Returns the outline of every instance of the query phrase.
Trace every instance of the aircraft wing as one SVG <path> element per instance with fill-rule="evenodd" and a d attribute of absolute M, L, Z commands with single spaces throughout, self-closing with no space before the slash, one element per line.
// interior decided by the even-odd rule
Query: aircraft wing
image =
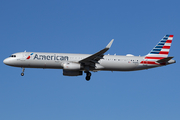
<path fill-rule="evenodd" d="M 104 54 L 108 49 L 109 51 L 109 49 L 111 46 L 114 40 L 113 38 L 106 47 L 98 52 L 92 55 L 91 55 L 88 57 L 79 61 L 79 63 L 99 63 L 97 62 L 101 59 L 103 59 Z"/>

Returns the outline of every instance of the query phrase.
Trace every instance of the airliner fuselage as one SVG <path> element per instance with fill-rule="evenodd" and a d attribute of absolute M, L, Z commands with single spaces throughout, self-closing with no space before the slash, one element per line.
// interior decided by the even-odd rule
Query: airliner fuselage
<path fill-rule="evenodd" d="M 17 57 L 10 57 L 4 60 L 4 63 L 8 65 L 17 67 L 34 68 L 50 68 L 55 69 L 55 68 L 59 69 L 63 69 L 64 66 L 62 65 L 65 63 L 79 63 L 77 62 L 91 55 L 89 54 L 77 54 L 53 53 L 49 53 L 31 52 L 22 52 L 13 54 Z M 144 57 L 136 56 L 127 55 L 129 56 L 110 55 L 104 55 L 103 59 L 99 60 L 97 64 L 96 62 L 95 69 L 90 69 L 93 71 L 101 70 L 118 71 L 129 71 L 143 69 L 143 68 L 146 69 L 147 68 L 147 64 L 142 62 L 144 59 Z M 32 53 L 34 54 L 30 56 L 29 59 L 25 59 Z"/>
<path fill-rule="evenodd" d="M 94 54 L 81 54 L 59 53 L 54 53 L 32 52 L 22 52 L 16 53 L 7 58 L 3 61 L 6 65 L 23 68 L 23 72 L 21 74 L 23 77 L 24 73 L 24 68 L 42 68 L 59 69 L 63 69 L 63 75 L 70 76 L 75 76 L 82 75 L 83 71 L 87 73 L 86 80 L 90 80 L 91 73 L 88 71 L 131 71 L 147 69 L 166 65 L 170 64 L 175 63 L 175 60 L 172 60 L 173 57 L 168 57 L 168 55 L 172 40 L 173 35 L 166 35 L 155 47 L 148 55 L 144 56 L 134 56 L 130 54 L 126 55 L 127 56 L 113 55 L 104 55 L 105 52 L 110 48 L 113 41 L 113 40 L 103 49 L 100 51 Z"/>

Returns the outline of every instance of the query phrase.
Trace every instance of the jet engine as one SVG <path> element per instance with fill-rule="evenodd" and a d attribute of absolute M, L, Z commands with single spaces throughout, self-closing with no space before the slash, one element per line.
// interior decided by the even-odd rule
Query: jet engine
<path fill-rule="evenodd" d="M 80 71 L 81 67 L 81 65 L 77 63 L 76 63 L 66 62 L 68 63 L 64 63 L 63 66 L 63 75 L 68 76 L 78 76 L 84 74 L 82 73 L 84 72 Z"/>
<path fill-rule="evenodd" d="M 73 63 L 69 62 L 68 63 L 64 63 L 63 65 L 63 69 L 66 70 L 80 70 L 81 66 L 81 65 L 77 63 Z"/>

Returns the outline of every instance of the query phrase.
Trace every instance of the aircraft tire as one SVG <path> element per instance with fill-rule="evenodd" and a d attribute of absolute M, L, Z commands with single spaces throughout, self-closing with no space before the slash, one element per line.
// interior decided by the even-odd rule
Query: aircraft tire
<path fill-rule="evenodd" d="M 24 73 L 21 73 L 21 76 L 24 76 Z"/>
<path fill-rule="evenodd" d="M 90 80 L 90 76 L 86 76 L 86 80 L 89 81 Z"/>
<path fill-rule="evenodd" d="M 91 77 L 91 73 L 89 72 L 87 72 L 86 76 L 86 80 L 89 81 Z"/>

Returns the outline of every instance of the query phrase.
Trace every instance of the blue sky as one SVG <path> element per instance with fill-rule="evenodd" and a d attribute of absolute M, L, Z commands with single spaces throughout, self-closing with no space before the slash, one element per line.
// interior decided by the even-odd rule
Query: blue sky
<path fill-rule="evenodd" d="M 179 25 L 180 17 L 179 13 L 180 9 L 178 0 L 150 0 L 146 1 L 142 0 L 131 0 L 127 1 L 113 0 L 50 0 L 33 0 L 29 1 L 19 0 L 10 0 L 6 1 L 2 0 L 0 3 L 0 23 L 1 57 L 0 101 L 0 120 L 37 120 L 41 119 L 46 120 L 52 119 L 57 120 L 61 119 L 66 120 L 97 120 L 101 119 L 106 120 L 146 120 L 180 120 L 180 92 L 179 59 L 180 61 L 179 53 L 180 23 Z M 88 83 L 85 79 L 85 75 L 76 77 L 66 77 L 62 75 L 62 70 L 44 69 L 26 69 L 24 78 L 20 76 L 21 68 L 10 67 L 3 64 L 3 59 L 14 53 L 23 51 L 40 52 L 78 53 L 85 53 L 92 54 L 104 48 L 111 39 L 116 39 L 107 54 L 127 55 L 125 54 L 146 55 L 160 40 L 165 34 L 173 34 L 174 38 L 169 55 L 173 56 L 177 63 L 167 66 L 147 70 L 131 72 L 97 72 L 92 74 L 92 78 Z"/>

